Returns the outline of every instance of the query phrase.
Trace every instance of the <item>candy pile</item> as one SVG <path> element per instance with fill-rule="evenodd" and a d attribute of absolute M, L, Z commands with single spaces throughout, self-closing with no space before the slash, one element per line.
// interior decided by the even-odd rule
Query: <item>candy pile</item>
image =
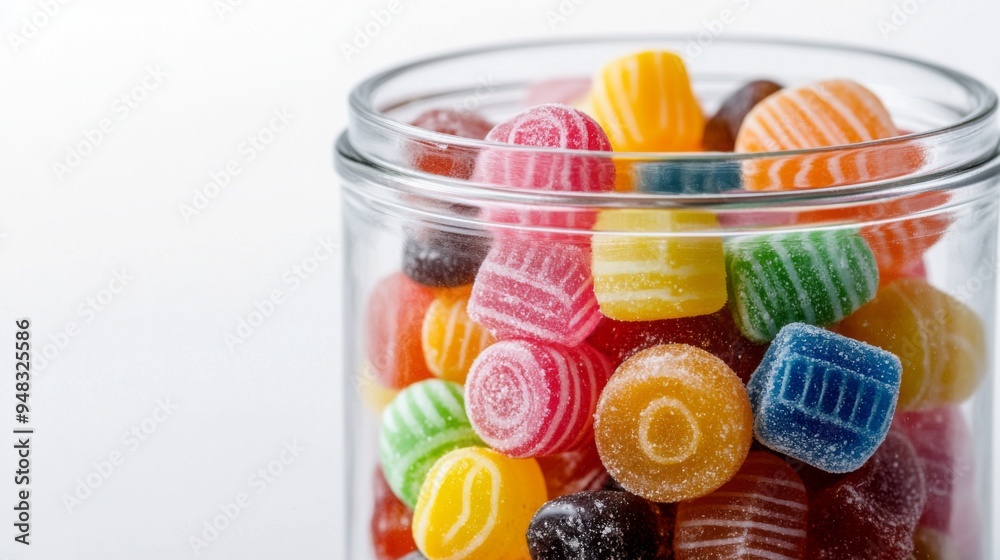
<path fill-rule="evenodd" d="M 957 406 L 973 394 L 987 366 L 984 327 L 974 312 L 924 278 L 922 257 L 950 225 L 938 216 L 910 218 L 909 213 L 941 202 L 923 195 L 888 209 L 890 220 L 862 229 L 812 227 L 833 216 L 801 215 L 802 230 L 725 238 L 713 233 L 721 226 L 713 213 L 690 209 L 621 209 L 576 213 L 498 207 L 485 210 L 491 224 L 550 226 L 545 236 L 510 226 L 482 232 L 424 228 L 407 230 L 401 270 L 375 285 L 366 310 L 366 369 L 377 383 L 368 402 L 383 403 L 373 538 L 379 560 L 641 559 L 899 559 L 973 550 L 976 526 L 969 435 Z M 813 188 L 905 172 L 920 163 L 920 153 L 875 151 L 782 158 L 719 170 L 720 175 L 659 169 L 638 171 L 605 155 L 613 151 L 779 151 L 861 143 L 900 134 L 875 94 L 846 79 L 794 87 L 758 80 L 736 91 L 710 119 L 704 116 L 681 59 L 671 52 L 647 51 L 612 61 L 589 83 L 555 81 L 532 89 L 531 99 L 546 102 L 546 87 L 562 102 L 575 89 L 587 90 L 575 106 L 543 102 L 491 127 L 480 116 L 439 109 L 421 116 L 414 124 L 440 132 L 522 146 L 569 149 L 563 152 L 491 149 L 453 154 L 437 145 L 414 150 L 413 165 L 428 172 L 492 185 L 551 191 L 594 191 L 718 192 L 720 185 L 751 190 Z M 552 233 L 567 227 L 591 231 L 576 237 Z"/>

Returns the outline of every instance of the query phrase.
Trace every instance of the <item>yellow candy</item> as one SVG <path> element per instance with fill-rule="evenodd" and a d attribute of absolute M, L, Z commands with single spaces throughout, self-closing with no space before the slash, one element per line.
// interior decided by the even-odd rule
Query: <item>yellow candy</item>
<path fill-rule="evenodd" d="M 399 391 L 383 386 L 378 382 L 371 365 L 366 361 L 362 367 L 355 384 L 362 397 L 362 401 L 373 411 L 380 414 L 396 395 Z"/>
<path fill-rule="evenodd" d="M 704 126 L 704 117 L 693 92 L 684 63 L 678 55 L 665 51 L 644 51 L 617 59 L 604 67 L 595 78 L 591 93 L 584 105 L 607 133 L 616 152 L 680 151 L 694 151 L 700 149 Z"/>
<path fill-rule="evenodd" d="M 863 341 L 896 354 L 901 360 L 903 368 L 898 404 L 900 410 L 925 409 L 964 401 L 975 391 L 985 371 L 986 361 L 984 330 L 980 319 L 970 308 L 920 279 L 900 279 L 879 290 L 875 298 L 837 325 L 835 330 L 843 335 Z"/>
<path fill-rule="evenodd" d="M 413 535 L 419 549 L 430 560 L 526 560 L 530 558 L 525 535 L 533 515 L 547 500 L 545 481 L 538 463 L 533 459 L 512 459 L 486 448 L 464 448 L 449 452 L 435 463 L 424 482 L 413 516 Z"/>
<path fill-rule="evenodd" d="M 631 235 L 595 234 L 592 244 L 592 263 L 595 291 L 602 313 L 615 320 L 633 321 L 681 318 L 714 313 L 725 305 L 727 298 L 726 275 L 722 240 L 718 237 L 663 237 Z M 710 213 L 686 210 L 608 210 L 600 213 L 594 229 L 608 231 L 677 233 L 710 229 L 717 226 L 716 218 Z"/>
<path fill-rule="evenodd" d="M 462 295 L 442 294 L 436 297 L 426 312 L 422 327 L 422 344 L 427 366 L 434 375 L 463 385 L 470 367 L 480 352 L 495 341 L 489 331 L 471 319 L 466 312 L 469 296 L 466 292 Z"/>

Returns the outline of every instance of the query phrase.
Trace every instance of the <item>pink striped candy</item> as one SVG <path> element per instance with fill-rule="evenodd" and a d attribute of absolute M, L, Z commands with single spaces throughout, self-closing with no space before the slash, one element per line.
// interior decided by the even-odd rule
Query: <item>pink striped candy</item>
<path fill-rule="evenodd" d="M 525 338 L 571 346 L 579 345 L 597 326 L 601 319 L 590 270 L 590 256 L 580 247 L 564 243 L 531 243 L 521 239 L 500 237 L 496 240 L 481 267 L 474 284 L 467 309 L 468 315 L 475 321 L 489 329 L 497 339 Z"/>
<path fill-rule="evenodd" d="M 497 148 L 484 150 L 479 154 L 472 181 L 513 188 L 554 191 L 609 192 L 615 189 L 615 164 L 610 158 L 589 156 L 581 153 L 556 153 L 540 150 L 521 150 Z M 523 146 L 608 152 L 612 149 L 606 134 L 594 120 L 581 111 L 563 104 L 545 104 L 529 108 L 493 128 L 487 136 L 488 141 Z M 594 223 L 595 215 L 592 211 L 569 208 L 541 211 L 526 205 L 496 205 L 486 211 L 485 217 L 492 222 L 563 228 L 578 228 L 589 229 Z"/>
<path fill-rule="evenodd" d="M 466 404 L 470 420 L 476 433 L 495 450 L 514 458 L 546 456 L 575 449 L 591 441 L 593 437 L 593 417 L 599 395 L 611 374 L 610 361 L 586 344 L 573 348 L 552 344 L 521 340 L 498 342 L 485 350 L 473 364 L 466 382 Z"/>

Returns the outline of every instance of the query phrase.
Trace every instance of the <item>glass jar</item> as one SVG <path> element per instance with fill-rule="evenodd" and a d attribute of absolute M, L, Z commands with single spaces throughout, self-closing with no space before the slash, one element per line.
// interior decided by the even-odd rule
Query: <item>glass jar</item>
<path fill-rule="evenodd" d="M 879 285 L 849 308 L 817 322 L 835 332 L 882 347 L 901 359 L 902 378 L 892 432 L 903 433 L 920 468 L 921 518 L 913 535 L 920 558 L 992 558 L 997 503 L 992 490 L 992 393 L 997 237 L 998 135 L 995 93 L 975 79 L 933 64 L 846 46 L 763 40 L 716 40 L 706 48 L 693 48 L 698 38 L 652 36 L 521 44 L 461 52 L 389 69 L 360 84 L 350 96 L 350 125 L 336 143 L 336 166 L 342 180 L 346 286 L 344 315 L 347 448 L 346 559 L 396 558 L 409 548 L 409 509 L 395 498 L 380 474 L 381 412 L 403 386 L 437 374 L 461 383 L 474 356 L 428 357 L 426 347 L 441 343 L 441 309 L 463 319 L 453 341 L 473 355 L 496 339 L 464 314 L 468 288 L 491 242 L 509 255 L 525 247 L 544 251 L 567 246 L 594 260 L 631 244 L 654 242 L 719 259 L 723 248 L 730 263 L 727 307 L 711 317 L 729 314 L 742 324 L 752 323 L 745 302 L 783 289 L 733 280 L 736 260 L 789 249 L 769 246 L 774 239 L 863 239 L 881 272 Z M 612 153 L 517 147 L 439 134 L 407 124 L 426 109 L 445 108 L 475 112 L 496 124 L 536 101 L 539 83 L 557 79 L 572 88 L 616 56 L 648 48 L 685 53 L 694 89 L 706 114 L 712 114 L 727 95 L 752 79 L 769 78 L 788 86 L 837 77 L 851 78 L 878 93 L 904 136 L 859 145 L 779 153 Z M 658 192 L 634 188 L 612 193 L 555 192 L 476 183 L 467 172 L 430 173 L 420 158 L 435 158 L 445 169 L 472 168 L 482 149 L 515 160 L 561 157 L 614 165 L 619 178 L 669 184 Z M 814 158 L 856 158 L 861 154 L 907 158 L 908 167 L 855 180 L 839 177 L 825 188 L 761 191 L 672 188 L 678 184 L 708 185 L 719 174 L 739 177 L 758 166 Z M 763 352 L 759 343 L 709 340 L 717 333 L 696 321 L 704 336 L 647 336 L 656 342 L 686 342 L 713 352 L 746 381 Z M 603 318 L 604 341 L 589 339 L 616 367 L 627 354 L 644 346 L 636 342 L 627 353 L 607 342 L 607 334 L 626 339 L 654 323 L 621 324 Z M 806 482 L 815 516 L 817 496 L 844 480 L 793 460 L 794 451 L 782 456 Z M 805 414 L 821 413 L 824 383 L 803 388 L 799 403 L 814 399 Z M 696 229 L 668 225 L 677 215 L 698 215 Z M 857 557 L 877 557 L 864 546 L 879 546 L 881 536 L 853 546 Z M 833 248 L 831 272 L 843 271 L 851 258 Z M 825 411 L 836 416 L 844 407 L 834 402 Z M 870 489 L 872 500 L 894 500 Z M 652 226 L 631 227 L 628 216 Z M 789 447 L 815 445 L 807 437 Z M 768 390 L 758 386 L 755 407 Z M 437 259 L 438 270 L 420 269 Z M 526 268 L 540 279 L 546 273 Z"/>

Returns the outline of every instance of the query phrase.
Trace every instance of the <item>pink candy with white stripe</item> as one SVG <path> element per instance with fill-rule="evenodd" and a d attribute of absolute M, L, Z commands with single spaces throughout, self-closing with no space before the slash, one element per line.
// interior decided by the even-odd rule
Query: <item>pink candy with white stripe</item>
<path fill-rule="evenodd" d="M 600 392 L 612 373 L 610 362 L 598 352 L 586 344 L 573 348 L 552 344 L 520 340 L 498 342 L 485 350 L 474 362 L 466 382 L 466 404 L 470 420 L 477 434 L 494 449 L 508 456 L 518 458 L 547 456 L 575 449 L 593 440 L 593 417 Z"/>
<path fill-rule="evenodd" d="M 522 338 L 558 343 L 567 346 L 576 346 L 594 331 L 601 319 L 592 279 L 589 254 L 581 248 L 565 243 L 530 243 L 522 239 L 497 238 L 481 267 L 473 287 L 467 310 L 471 318 L 488 329 L 499 339 Z"/>

